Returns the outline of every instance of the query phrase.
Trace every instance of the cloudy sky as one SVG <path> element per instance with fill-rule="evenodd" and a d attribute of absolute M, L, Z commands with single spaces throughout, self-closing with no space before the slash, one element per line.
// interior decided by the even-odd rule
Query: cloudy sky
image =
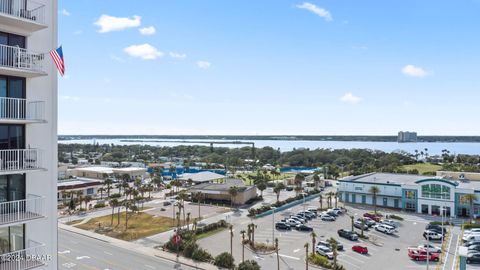
<path fill-rule="evenodd" d="M 423 135 L 480 135 L 478 122 L 480 93 L 480 0 L 413 0 L 391 1 L 325 0 L 321 1 L 263 0 L 226 1 L 222 0 L 115 0 L 85 1 L 65 0 L 59 2 L 59 41 L 63 46 L 67 67 L 66 77 L 59 79 L 59 134 L 245 134 L 249 135 L 294 134 L 318 135 L 393 134 L 400 130 L 414 130 Z"/>

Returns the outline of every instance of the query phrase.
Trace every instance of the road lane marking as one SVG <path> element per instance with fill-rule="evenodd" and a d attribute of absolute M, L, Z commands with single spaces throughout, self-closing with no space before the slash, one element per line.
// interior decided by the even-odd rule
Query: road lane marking
<path fill-rule="evenodd" d="M 343 260 L 339 258 L 338 261 L 340 261 L 340 262 L 348 264 L 356 268 L 361 269 L 361 267 L 346 260 Z"/>
<path fill-rule="evenodd" d="M 58 251 L 58 254 L 66 254 L 70 253 L 70 250 L 67 250 L 63 251 Z"/>
<path fill-rule="evenodd" d="M 297 249 L 293 250 L 294 253 L 296 253 L 300 251 L 300 249 Z"/>
<path fill-rule="evenodd" d="M 103 252 L 108 255 L 114 255 L 112 253 L 105 251 Z"/>
<path fill-rule="evenodd" d="M 89 259 L 91 258 L 88 256 L 78 256 L 77 255 L 76 260 Z"/>
<path fill-rule="evenodd" d="M 72 268 L 76 266 L 76 264 L 71 262 L 66 262 L 68 263 L 63 263 L 62 266 L 66 268 Z"/>
<path fill-rule="evenodd" d="M 365 262 L 361 260 L 345 254 L 342 254 L 341 257 L 347 257 L 351 259 L 359 262 L 363 264 L 364 262 L 365 264 Z"/>
<path fill-rule="evenodd" d="M 294 257 L 282 254 L 279 254 L 280 258 L 281 257 L 297 260 L 300 260 L 300 258 L 296 257 Z"/>
<path fill-rule="evenodd" d="M 457 240 L 456 238 L 457 244 L 457 246 L 455 251 L 453 264 L 452 266 L 452 270 L 456 269 L 456 266 L 458 257 L 457 255 L 459 247 L 458 243 L 459 241 L 460 235 L 457 235 Z"/>

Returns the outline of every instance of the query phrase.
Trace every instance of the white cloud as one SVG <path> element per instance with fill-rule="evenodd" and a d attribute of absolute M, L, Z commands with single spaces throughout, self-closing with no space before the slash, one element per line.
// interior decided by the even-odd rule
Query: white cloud
<path fill-rule="evenodd" d="M 348 92 L 340 98 L 340 102 L 341 101 L 345 103 L 356 104 L 360 102 L 363 99 L 359 97 L 354 95 L 350 92 Z"/>
<path fill-rule="evenodd" d="M 124 52 L 130 55 L 130 56 L 140 58 L 144 60 L 153 60 L 163 56 L 165 54 L 162 52 L 157 50 L 156 48 L 149 44 L 143 44 L 141 45 L 132 45 L 124 49 Z"/>
<path fill-rule="evenodd" d="M 184 59 L 186 58 L 186 54 L 182 53 L 171 52 L 169 53 L 170 57 L 177 59 Z"/>
<path fill-rule="evenodd" d="M 150 26 L 148 27 L 140 28 L 139 31 L 142 35 L 152 35 L 156 33 L 156 30 L 154 26 Z"/>
<path fill-rule="evenodd" d="M 423 69 L 423 68 L 412 65 L 407 65 L 401 69 L 401 71 L 404 75 L 421 78 L 430 75 L 428 74 L 430 73 Z"/>
<path fill-rule="evenodd" d="M 70 12 L 65 9 L 62 9 L 61 12 L 62 15 L 66 16 L 70 16 L 72 14 Z"/>
<path fill-rule="evenodd" d="M 333 19 L 329 11 L 323 8 L 317 6 L 313 4 L 308 2 L 304 2 L 303 4 L 295 6 L 300 9 L 305 9 L 323 18 L 327 21 L 332 21 Z"/>
<path fill-rule="evenodd" d="M 208 69 L 211 65 L 211 63 L 206 61 L 198 61 L 197 64 L 198 67 L 202 69 Z"/>
<path fill-rule="evenodd" d="M 94 24 L 100 27 L 99 31 L 97 32 L 104 33 L 108 33 L 106 32 L 125 30 L 123 29 L 138 27 L 141 25 L 141 17 L 136 15 L 132 18 L 124 17 L 116 17 L 103 14 L 100 17 Z"/>

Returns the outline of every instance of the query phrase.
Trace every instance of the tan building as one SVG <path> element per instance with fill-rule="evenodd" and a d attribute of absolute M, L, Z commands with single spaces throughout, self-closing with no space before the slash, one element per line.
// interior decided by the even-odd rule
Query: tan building
<path fill-rule="evenodd" d="M 95 166 L 93 167 L 82 167 L 73 169 L 69 172 L 72 176 L 89 178 L 96 179 L 104 179 L 105 174 L 109 176 L 109 177 L 120 176 L 120 177 L 125 174 L 129 175 L 132 180 L 138 177 L 141 178 L 146 178 L 147 174 L 146 168 L 131 167 L 123 168 L 113 168 L 107 167 Z"/>
<path fill-rule="evenodd" d="M 470 172 L 462 172 L 444 171 L 437 171 L 436 174 L 439 177 L 455 180 L 465 180 L 476 181 L 480 181 L 480 173 Z"/>
<path fill-rule="evenodd" d="M 236 186 L 238 189 L 238 194 L 233 198 L 233 203 L 237 205 L 242 205 L 253 198 L 257 197 L 257 190 L 255 186 L 246 186 L 242 180 L 236 179 L 226 179 L 224 183 L 204 183 L 193 186 L 189 190 L 192 194 L 195 193 L 200 192 L 204 195 L 206 200 L 221 201 L 231 203 L 231 196 L 229 193 L 230 187 Z"/>

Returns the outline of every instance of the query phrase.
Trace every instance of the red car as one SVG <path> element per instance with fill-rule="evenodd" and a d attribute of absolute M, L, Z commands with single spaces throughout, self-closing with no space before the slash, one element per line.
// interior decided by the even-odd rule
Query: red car
<path fill-rule="evenodd" d="M 364 254 L 368 254 L 368 248 L 364 245 L 358 244 L 356 244 L 352 246 L 352 250 L 359 253 Z"/>
<path fill-rule="evenodd" d="M 380 222 L 382 215 L 377 213 L 378 214 L 370 213 L 366 213 L 362 216 L 367 217 L 375 221 L 376 222 Z"/>
<path fill-rule="evenodd" d="M 427 257 L 427 253 L 426 250 L 420 249 L 409 249 L 408 252 L 408 256 L 412 259 L 416 261 L 426 261 Z M 439 253 L 429 253 L 429 261 L 438 261 L 439 259 Z"/>

